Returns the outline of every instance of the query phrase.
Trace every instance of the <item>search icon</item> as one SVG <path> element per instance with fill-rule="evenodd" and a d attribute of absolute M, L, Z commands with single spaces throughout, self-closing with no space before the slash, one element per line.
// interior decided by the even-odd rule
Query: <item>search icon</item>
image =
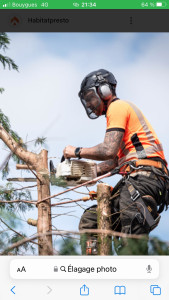
<path fill-rule="evenodd" d="M 60 269 L 62 271 L 66 272 L 66 270 L 65 266 L 61 266 Z"/>

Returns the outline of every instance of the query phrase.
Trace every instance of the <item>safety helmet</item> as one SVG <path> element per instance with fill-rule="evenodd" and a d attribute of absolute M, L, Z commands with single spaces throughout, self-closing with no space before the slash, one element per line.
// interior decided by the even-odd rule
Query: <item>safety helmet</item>
<path fill-rule="evenodd" d="M 99 117 L 96 113 L 101 103 L 102 99 L 106 105 L 107 101 L 108 100 L 109 100 L 112 95 L 112 91 L 116 91 L 115 90 L 117 83 L 117 82 L 114 76 L 111 72 L 108 71 L 103 69 L 99 69 L 99 70 L 89 73 L 84 79 L 81 84 L 81 88 L 79 94 L 78 94 L 89 118 L 91 119 L 95 119 Z M 106 114 L 104 110 L 102 114 Z"/>

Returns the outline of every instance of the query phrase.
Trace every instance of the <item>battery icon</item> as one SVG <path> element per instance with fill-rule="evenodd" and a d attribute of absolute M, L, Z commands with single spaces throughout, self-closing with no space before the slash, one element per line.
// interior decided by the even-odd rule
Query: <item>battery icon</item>
<path fill-rule="evenodd" d="M 156 5 L 156 7 L 166 7 L 167 3 L 165 2 L 157 2 Z"/>

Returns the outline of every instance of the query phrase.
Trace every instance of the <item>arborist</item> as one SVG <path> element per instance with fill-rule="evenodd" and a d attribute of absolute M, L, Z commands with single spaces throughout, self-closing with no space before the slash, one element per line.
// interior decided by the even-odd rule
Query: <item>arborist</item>
<path fill-rule="evenodd" d="M 106 115 L 107 126 L 104 141 L 96 146 L 89 148 L 82 147 L 66 146 L 64 150 L 64 158 L 82 158 L 103 161 L 97 164 L 97 176 L 102 175 L 116 168 L 124 174 L 122 179 L 115 187 L 112 194 L 112 230 L 118 231 L 129 234 L 147 234 L 159 224 L 160 214 L 168 204 L 168 199 L 167 180 L 168 176 L 167 163 L 164 155 L 163 148 L 154 130 L 149 122 L 137 106 L 130 102 L 119 99 L 116 94 L 116 89 L 117 81 L 112 73 L 104 69 L 100 69 L 87 75 L 82 82 L 79 96 L 89 118 L 95 119 L 103 115 Z M 90 229 L 97 228 L 97 206 L 95 205 L 86 210 L 81 217 L 79 229 Z M 97 249 L 93 246 L 90 247 L 90 241 L 88 241 L 88 245 L 91 250 L 90 254 L 97 254 Z M 91 245 L 93 245 L 91 237 Z"/>

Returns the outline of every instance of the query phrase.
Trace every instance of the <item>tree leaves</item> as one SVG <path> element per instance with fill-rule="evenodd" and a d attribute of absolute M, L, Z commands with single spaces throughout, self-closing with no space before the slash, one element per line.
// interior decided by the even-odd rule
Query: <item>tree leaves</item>
<path fill-rule="evenodd" d="M 27 189 L 20 191 L 15 190 L 12 185 L 11 183 L 7 183 L 5 187 L 0 186 L 0 200 L 12 201 L 13 200 L 32 200 L 32 197 L 30 191 Z M 0 208 L 4 208 L 9 211 L 11 212 L 15 212 L 17 207 L 18 211 L 24 212 L 33 208 L 34 206 L 30 203 L 22 203 L 22 202 L 18 204 L 12 203 L 0 203 Z"/>
<path fill-rule="evenodd" d="M 0 122 L 3 127 L 11 136 L 18 144 L 18 146 L 21 146 L 26 149 L 27 148 L 26 144 L 23 143 L 23 141 L 19 135 L 14 131 L 11 128 L 10 122 L 8 117 L 4 114 L 3 113 L 1 109 L 0 110 Z M 21 163 L 22 161 L 14 154 L 12 154 L 7 157 L 9 158 L 5 160 L 7 161 L 3 163 L 2 178 L 3 179 L 5 179 L 9 173 L 9 160 L 12 156 L 13 160 L 17 163 Z"/>
<path fill-rule="evenodd" d="M 8 46 L 6 46 L 10 44 L 10 40 L 5 32 L 0 32 L 0 50 L 1 48 L 4 52 L 7 48 L 8 50 Z"/>
<path fill-rule="evenodd" d="M 18 67 L 12 59 L 6 56 L 4 56 L 0 54 L 0 61 L 2 64 L 5 70 L 6 67 L 8 67 L 10 71 L 12 69 L 18 71 Z"/>
<path fill-rule="evenodd" d="M 9 123 L 9 118 L 5 115 L 3 113 L 1 109 L 0 110 L 0 122 L 5 130 L 9 133 L 11 129 L 10 122 Z"/>
<path fill-rule="evenodd" d="M 59 251 L 59 255 L 78 255 L 77 249 L 78 245 L 77 241 L 76 241 L 73 239 L 69 238 L 65 238 L 61 243 L 60 249 Z"/>
<path fill-rule="evenodd" d="M 17 212 L 22 212 L 22 213 L 33 208 L 34 206 L 30 203 L 24 203 L 20 202 L 22 203 L 0 203 L 0 223 L 1 223 L 3 219 L 8 225 L 5 229 L 0 232 L 0 248 L 1 250 L 5 249 L 12 244 L 26 237 L 27 236 L 23 233 L 19 232 L 20 235 L 14 233 L 11 234 L 10 226 L 13 229 L 17 227 L 21 227 L 20 222 L 20 221 L 17 216 Z M 32 199 L 31 194 L 29 190 L 21 191 L 16 191 L 11 183 L 7 183 L 5 187 L 0 186 L 0 200 L 3 201 L 1 200 L 9 201 L 22 199 L 23 200 L 30 200 Z M 29 245 L 29 243 L 25 243 L 20 249 L 16 248 L 12 251 L 11 255 L 21 254 L 23 250 L 26 251 L 29 249 L 34 255 L 35 248 L 34 247 Z M 9 254 L 7 250 L 6 255 Z M 3 224 L 2 222 L 3 228 L 5 223 Z"/>
<path fill-rule="evenodd" d="M 125 239 L 119 239 L 114 238 L 114 247 L 117 255 L 169 255 L 169 244 L 166 242 L 162 241 L 159 239 L 155 237 L 151 237 L 148 241 L 147 239 L 143 237 L 144 238 L 138 239 L 127 238 Z"/>
<path fill-rule="evenodd" d="M 35 146 L 40 145 L 41 145 L 41 146 L 45 144 L 46 140 L 46 138 L 44 137 L 40 137 L 42 138 L 38 137 L 35 141 Z"/>
<path fill-rule="evenodd" d="M 5 186 L 0 188 L 0 201 L 9 201 L 8 203 L 0 203 L 0 208 L 1 224 L 3 221 L 3 217 L 7 223 L 4 222 L 3 227 L 1 226 L 2 230 L 0 233 L 0 249 L 6 249 L 10 245 L 24 238 L 26 234 L 18 234 L 13 232 L 11 236 L 12 229 L 16 227 L 20 222 L 17 217 L 17 213 L 22 212 L 22 213 L 34 207 L 31 203 L 27 203 L 19 202 L 15 203 L 9 202 L 15 200 L 31 200 L 31 194 L 29 190 L 20 191 L 14 190 L 13 186 L 9 183 Z M 2 126 L 11 136 L 18 144 L 18 146 L 27 149 L 26 145 L 21 138 L 16 132 L 11 129 L 9 118 L 0 110 L 0 123 Z M 2 178 L 5 179 L 9 172 L 9 161 L 11 156 L 16 163 L 21 163 L 22 161 L 15 154 L 10 151 L 5 160 L 1 163 L 0 172 L 2 169 Z M 7 56 L 0 53 L 0 65 L 5 69 L 14 70 L 18 71 L 18 67 L 15 63 L 14 60 Z M 0 32 L 0 50 L 5 52 L 10 44 L 10 40 L 7 34 L 3 32 Z M 23 250 L 31 252 L 34 254 L 35 249 L 29 243 L 25 243 L 21 248 L 17 249 L 17 248 L 12 251 L 12 255 L 15 254 L 23 254 Z M 41 143 L 41 144 L 46 140 L 38 138 L 37 145 Z M 4 88 L 0 88 L 0 94 L 4 93 Z M 5 253 L 8 254 L 8 251 Z M 8 223 L 10 226 L 9 228 Z"/>
<path fill-rule="evenodd" d="M 8 67 L 10 71 L 12 69 L 18 71 L 18 67 L 12 59 L 8 57 L 1 54 L 0 55 L 0 61 L 3 66 L 4 70 L 7 66 Z M 0 49 L 3 49 L 1 50 L 6 51 L 8 48 L 9 43 L 10 45 L 10 40 L 7 35 L 6 33 L 2 32 L 0 32 Z"/>

